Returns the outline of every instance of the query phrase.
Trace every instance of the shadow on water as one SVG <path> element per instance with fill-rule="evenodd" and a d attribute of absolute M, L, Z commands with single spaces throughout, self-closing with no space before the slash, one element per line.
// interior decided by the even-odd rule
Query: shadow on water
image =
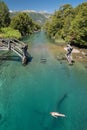
<path fill-rule="evenodd" d="M 4 62 L 5 61 L 10 61 L 21 62 L 21 58 L 18 56 L 12 55 L 14 56 L 2 56 L 4 57 L 0 56 L 0 64 L 1 66 Z M 32 61 L 33 58 L 30 54 L 28 58 L 28 63 Z"/>
<path fill-rule="evenodd" d="M 58 102 L 57 105 L 57 110 L 60 106 L 65 100 L 68 96 L 68 94 L 66 92 Z"/>
<path fill-rule="evenodd" d="M 20 57 L 13 55 L 15 56 L 5 56 L 1 57 L 3 56 L 0 57 L 0 61 L 13 61 L 20 62 L 21 60 L 21 58 Z"/>
<path fill-rule="evenodd" d="M 33 58 L 33 55 L 32 57 L 29 53 L 28 56 L 28 62 L 31 62 Z"/>

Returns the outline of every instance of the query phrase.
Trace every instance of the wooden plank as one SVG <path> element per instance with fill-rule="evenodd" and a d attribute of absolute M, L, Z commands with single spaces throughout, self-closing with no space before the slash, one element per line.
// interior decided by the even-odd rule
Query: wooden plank
<path fill-rule="evenodd" d="M 6 47 L 0 47 L 1 52 L 3 50 L 8 50 L 8 48 Z"/>
<path fill-rule="evenodd" d="M 23 58 L 21 57 L 23 57 L 20 53 L 15 50 L 16 49 L 11 48 L 11 50 L 17 54 L 18 56 L 19 54 L 19 57 Z"/>
<path fill-rule="evenodd" d="M 70 65 L 74 64 L 73 63 L 72 57 L 70 56 L 65 55 L 66 58 Z"/>

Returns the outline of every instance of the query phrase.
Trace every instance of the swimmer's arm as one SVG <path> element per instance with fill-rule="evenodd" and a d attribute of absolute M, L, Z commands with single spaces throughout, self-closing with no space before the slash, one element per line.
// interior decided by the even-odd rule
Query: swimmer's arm
<path fill-rule="evenodd" d="M 56 118 L 57 118 L 57 115 L 52 115 L 52 113 L 50 113 L 51 115 L 52 116 Z"/>

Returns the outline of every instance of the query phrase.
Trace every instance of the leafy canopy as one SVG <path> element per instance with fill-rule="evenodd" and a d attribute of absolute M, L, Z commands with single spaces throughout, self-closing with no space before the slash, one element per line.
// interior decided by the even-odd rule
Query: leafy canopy
<path fill-rule="evenodd" d="M 39 29 L 40 26 L 33 22 L 32 20 L 27 13 L 21 12 L 19 13 L 15 16 L 12 18 L 11 23 L 11 27 L 20 31 L 21 35 L 23 35 L 23 36 L 28 34 L 32 34 L 31 33 L 35 31 L 33 30 Z"/>
<path fill-rule="evenodd" d="M 0 27 L 7 27 L 10 23 L 10 17 L 9 10 L 6 4 L 2 1 L 0 1 Z"/>
<path fill-rule="evenodd" d="M 61 38 L 63 38 L 66 42 L 70 42 L 76 45 L 77 46 L 87 46 L 87 2 L 85 2 L 79 5 L 75 8 L 73 8 L 70 4 L 66 4 L 60 7 L 58 11 L 56 11 L 52 17 L 51 16 L 50 20 L 46 22 L 45 26 L 45 30 L 46 30 L 48 35 L 56 39 Z"/>

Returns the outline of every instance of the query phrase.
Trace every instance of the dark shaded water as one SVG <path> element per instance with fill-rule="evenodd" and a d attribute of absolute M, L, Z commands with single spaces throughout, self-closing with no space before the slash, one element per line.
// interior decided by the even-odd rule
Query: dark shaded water
<path fill-rule="evenodd" d="M 2 61 L 0 64 L 0 130 L 86 130 L 87 128 L 87 112 L 86 114 L 87 106 L 87 101 L 86 103 L 87 95 L 87 71 L 82 64 L 78 63 L 75 63 L 74 66 L 68 66 L 67 62 L 65 60 L 62 64 L 54 58 L 54 56 L 50 51 L 48 47 L 48 46 L 52 44 L 51 42 L 46 36 L 44 32 L 40 32 L 35 34 L 30 37 L 31 38 L 27 37 L 23 40 L 30 44 L 29 45 L 29 51 L 33 58 L 31 63 L 30 63 L 26 66 L 25 67 L 21 65 L 20 59 L 12 53 L 8 55 L 13 56 L 15 60 L 10 59 L 12 60 Z M 53 118 L 49 113 L 52 111 L 57 111 L 66 115 L 66 118 L 60 118 L 60 117 L 57 119 Z M 42 63 L 41 61 L 42 57 L 46 59 L 45 63 Z"/>

